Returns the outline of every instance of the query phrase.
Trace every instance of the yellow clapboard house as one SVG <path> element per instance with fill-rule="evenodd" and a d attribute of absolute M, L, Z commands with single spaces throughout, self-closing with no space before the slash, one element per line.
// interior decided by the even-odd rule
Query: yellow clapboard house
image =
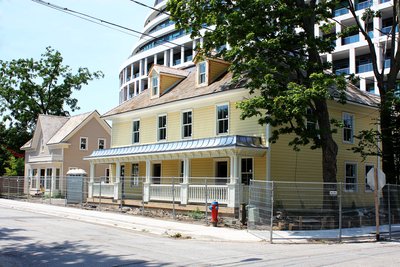
<path fill-rule="evenodd" d="M 237 103 L 251 96 L 248 90 L 232 83 L 232 75 L 228 71 L 229 64 L 221 60 L 209 58 L 196 63 L 195 67 L 182 70 L 154 64 L 149 73 L 149 88 L 137 96 L 125 102 L 103 115 L 103 118 L 112 122 L 112 136 L 111 149 L 96 150 L 87 158 L 93 170 L 97 164 L 106 164 L 110 166 L 110 176 L 102 186 L 102 195 L 117 200 L 139 199 L 145 202 L 177 202 L 182 205 L 193 204 L 204 204 L 206 192 L 209 198 L 231 208 L 238 207 L 239 203 L 246 202 L 246 189 L 251 180 L 265 180 L 299 182 L 322 182 L 322 163 L 321 150 L 312 150 L 306 147 L 297 153 L 288 144 L 291 136 L 282 136 L 277 143 L 271 145 L 268 150 L 266 139 L 269 129 L 257 123 L 257 118 L 240 120 L 241 111 L 235 107 Z M 378 114 L 376 97 L 349 86 L 347 93 L 347 104 L 343 105 L 333 101 L 329 102 L 331 118 L 344 121 L 345 127 L 337 132 L 334 137 L 339 147 L 337 166 L 338 170 L 337 181 L 345 183 L 345 191 L 351 194 L 362 194 L 369 193 L 365 184 L 365 175 L 371 166 L 377 166 L 376 158 L 369 158 L 365 161 L 348 149 L 355 145 L 354 137 L 361 129 L 371 128 Z M 99 183 L 91 170 L 90 175 L 89 197 L 99 196 Z"/>

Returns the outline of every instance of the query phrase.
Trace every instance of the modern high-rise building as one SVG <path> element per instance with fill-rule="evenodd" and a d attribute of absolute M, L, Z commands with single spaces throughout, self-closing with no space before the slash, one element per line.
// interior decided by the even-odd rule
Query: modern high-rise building
<path fill-rule="evenodd" d="M 129 57 L 121 66 L 119 79 L 120 87 L 119 102 L 121 103 L 139 94 L 148 88 L 148 72 L 153 64 L 157 64 L 177 68 L 185 68 L 193 65 L 192 59 L 195 55 L 195 48 L 203 39 L 192 40 L 189 33 L 182 30 L 176 30 L 174 22 L 170 20 L 165 10 L 167 0 L 155 0 L 154 7 L 146 18 L 139 42 L 135 44 Z M 372 63 L 366 39 L 357 31 L 336 39 L 335 49 L 333 53 L 322 55 L 323 59 L 333 63 L 333 72 L 349 74 L 355 73 L 360 79 L 357 85 L 360 90 L 378 94 L 376 83 L 372 69 Z M 379 48 L 378 61 L 380 65 L 386 67 L 390 67 L 390 54 L 386 51 L 390 46 L 390 33 L 393 21 L 392 0 L 354 0 L 354 4 L 357 10 L 357 15 L 361 16 L 367 7 L 381 12 L 381 17 L 374 18 L 372 24 L 368 25 L 369 34 L 372 38 L 373 43 Z M 342 32 L 343 28 L 355 25 L 356 22 L 346 7 L 339 7 L 334 12 L 334 17 L 337 22 L 331 34 Z"/>
<path fill-rule="evenodd" d="M 361 79 L 357 85 L 360 90 L 378 94 L 379 92 L 374 77 L 372 65 L 372 59 L 369 51 L 367 42 L 361 32 L 355 31 L 337 39 L 335 45 L 336 47 L 333 53 L 324 55 L 324 59 L 333 63 L 333 69 L 336 73 L 355 74 Z M 389 0 L 353 0 L 357 16 L 361 17 L 367 7 L 381 12 L 381 17 L 376 17 L 371 24 L 367 26 L 368 33 L 377 49 L 378 68 L 390 68 L 390 53 L 387 51 L 390 46 L 391 35 L 390 35 L 393 23 L 393 1 Z M 332 34 L 341 33 L 344 28 L 357 24 L 347 7 L 347 1 L 343 1 L 343 7 L 338 7 L 334 12 L 334 18 L 337 22 L 336 27 L 332 29 Z"/>
<path fill-rule="evenodd" d="M 194 49 L 201 40 L 192 40 L 189 33 L 182 30 L 176 30 L 174 22 L 170 20 L 166 12 L 164 12 L 166 6 L 167 0 L 156 0 L 154 4 L 154 9 L 147 15 L 142 31 L 143 33 L 139 41 L 134 46 L 128 59 L 122 64 L 119 77 L 120 83 L 120 94 L 119 102 L 121 103 L 139 94 L 148 88 L 148 72 L 153 64 L 157 64 L 177 68 L 183 68 L 195 65 L 191 62 L 194 57 L 195 53 Z"/>

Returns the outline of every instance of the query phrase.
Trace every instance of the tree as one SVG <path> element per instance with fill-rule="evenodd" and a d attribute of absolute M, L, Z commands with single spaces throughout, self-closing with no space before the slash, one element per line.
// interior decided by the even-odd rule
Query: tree
<path fill-rule="evenodd" d="M 22 158 L 16 158 L 13 156 L 11 156 L 7 162 L 8 167 L 5 167 L 5 174 L 8 176 L 23 176 L 24 174 L 24 159 Z"/>
<path fill-rule="evenodd" d="M 80 90 L 83 85 L 94 79 L 103 78 L 103 74 L 99 71 L 92 73 L 86 68 L 79 68 L 76 74 L 72 73 L 70 67 L 62 65 L 63 59 L 60 52 L 56 51 L 50 47 L 47 47 L 45 52 L 39 62 L 32 59 L 23 59 L 13 60 L 9 62 L 0 60 L 0 102 L 2 105 L 0 111 L 4 121 L 8 121 L 11 126 L 15 125 L 31 131 L 33 130 L 39 114 L 60 115 L 68 115 L 67 106 L 73 111 L 80 109 L 77 104 L 78 100 L 72 97 L 73 89 Z"/>
<path fill-rule="evenodd" d="M 400 105 L 400 101 L 398 89 L 398 76 L 400 69 L 400 40 L 397 35 L 396 30 L 400 25 L 400 4 L 398 0 L 393 0 L 392 13 L 392 25 L 389 33 L 385 33 L 387 37 L 384 42 L 377 43 L 373 41 L 368 33 L 368 26 L 372 24 L 375 17 L 381 17 L 380 12 L 367 8 L 360 17 L 356 13 L 356 9 L 352 0 L 342 2 L 342 5 L 348 8 L 353 17 L 356 24 L 354 26 L 357 31 L 361 32 L 367 42 L 370 54 L 373 71 L 379 91 L 381 103 L 380 104 L 380 130 L 372 129 L 366 130 L 357 136 L 360 140 L 359 147 L 353 150 L 364 155 L 378 155 L 382 157 L 382 167 L 383 171 L 386 175 L 386 182 L 396 184 L 400 183 L 400 122 L 399 117 Z M 385 59 L 390 59 L 390 67 L 388 72 L 385 72 Z M 378 140 L 381 144 L 381 149 L 374 147 Z M 345 30 L 350 30 L 351 28 Z"/>
<path fill-rule="evenodd" d="M 276 141 L 280 134 L 296 134 L 290 143 L 296 150 L 302 145 L 311 145 L 311 149 L 322 148 L 323 182 L 336 182 L 337 168 L 336 162 L 338 147 L 331 135 L 335 132 L 329 114 L 327 101 L 332 99 L 330 89 L 335 88 L 342 94 L 346 84 L 343 77 L 327 71 L 331 69 L 330 64 L 322 61 L 320 54 L 333 51 L 335 36 L 316 37 L 315 25 L 320 23 L 322 29 L 330 27 L 325 20 L 332 17 L 331 11 L 334 6 L 333 1 L 320 1 L 248 0 L 235 1 L 227 0 L 222 1 L 196 0 L 170 0 L 166 6 L 178 27 L 192 31 L 192 37 L 204 36 L 203 46 L 199 51 L 203 56 L 220 56 L 231 62 L 231 70 L 236 80 L 246 80 L 246 87 L 252 92 L 259 91 L 259 95 L 243 102 L 239 105 L 242 110 L 242 118 L 258 116 L 260 124 L 269 123 L 277 129 L 273 132 L 272 141 Z M 308 129 L 306 119 L 317 122 L 319 127 Z M 324 202 L 327 208 L 329 199 L 329 188 L 325 187 Z M 220 49 L 229 43 L 230 49 Z M 215 51 L 221 51 L 215 55 Z"/>
<path fill-rule="evenodd" d="M 102 72 L 98 71 L 92 73 L 86 68 L 79 68 L 76 74 L 72 73 L 70 67 L 62 65 L 63 59 L 60 52 L 56 51 L 50 47 L 47 47 L 45 52 L 39 61 L 32 59 L 20 59 L 9 61 L 0 61 L 0 116 L 3 120 L 0 124 L 0 148 L 1 152 L 0 159 L 0 175 L 4 174 L 6 165 L 6 161 L 9 161 L 12 154 L 24 153 L 19 148 L 31 138 L 39 114 L 57 115 L 68 116 L 67 106 L 73 111 L 80 109 L 77 104 L 78 100 L 72 97 L 73 89 L 80 90 L 83 85 L 88 84 L 89 81 L 103 77 Z"/>

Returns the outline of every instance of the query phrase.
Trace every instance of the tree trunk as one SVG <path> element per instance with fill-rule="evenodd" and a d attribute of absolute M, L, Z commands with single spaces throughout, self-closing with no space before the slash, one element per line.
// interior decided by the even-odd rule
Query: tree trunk
<path fill-rule="evenodd" d="M 336 211 L 338 206 L 337 199 L 337 195 L 329 193 L 332 191 L 337 191 L 337 181 L 336 177 L 337 175 L 337 159 L 338 147 L 332 136 L 331 127 L 328 109 L 327 102 L 326 100 L 316 100 L 315 104 L 318 116 L 318 121 L 321 132 L 320 136 L 322 145 L 322 160 L 323 180 L 324 184 L 323 189 L 323 209 L 334 212 Z"/>

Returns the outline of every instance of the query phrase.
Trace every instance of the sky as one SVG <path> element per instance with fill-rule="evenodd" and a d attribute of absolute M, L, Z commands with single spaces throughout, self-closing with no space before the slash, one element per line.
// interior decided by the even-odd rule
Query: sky
<path fill-rule="evenodd" d="M 79 67 L 86 67 L 92 72 L 100 70 L 104 73 L 105 78 L 91 81 L 88 85 L 84 85 L 80 91 L 74 91 L 72 96 L 78 99 L 78 105 L 81 109 L 70 114 L 74 115 L 95 110 L 103 114 L 118 105 L 119 93 L 119 71 L 122 64 L 130 55 L 133 45 L 138 41 L 138 37 L 126 34 L 76 17 L 36 3 L 31 0 L 0 0 L 0 59 L 4 61 L 23 58 L 32 58 L 39 60 L 48 46 L 60 52 L 64 59 L 63 64 L 71 67 L 72 73 L 76 73 Z M 106 20 L 135 30 L 142 31 L 145 17 L 152 11 L 129 0 L 44 0 L 46 2 Z M 140 0 L 142 3 L 153 6 L 155 0 Z"/>

